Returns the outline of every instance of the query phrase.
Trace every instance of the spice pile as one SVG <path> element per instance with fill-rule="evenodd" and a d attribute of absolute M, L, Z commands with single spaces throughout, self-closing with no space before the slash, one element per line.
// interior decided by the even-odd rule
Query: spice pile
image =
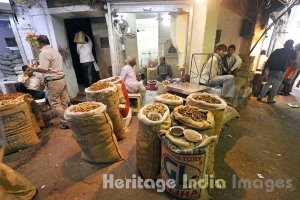
<path fill-rule="evenodd" d="M 180 100 L 180 98 L 178 96 L 170 94 L 163 94 L 159 96 L 163 99 L 170 100 Z"/>
<path fill-rule="evenodd" d="M 198 101 L 203 101 L 208 103 L 217 104 L 221 104 L 221 101 L 220 101 L 214 97 L 207 95 L 193 95 L 193 98 Z"/>
<path fill-rule="evenodd" d="M 85 103 L 80 103 L 74 106 L 69 110 L 72 112 L 88 112 L 95 109 L 100 107 L 100 105 L 96 103 L 92 102 L 83 102 Z"/>
<path fill-rule="evenodd" d="M 152 103 L 154 104 L 151 104 L 147 106 L 146 107 L 143 112 L 144 115 L 148 116 L 148 113 L 152 112 L 156 112 L 162 115 L 162 117 L 167 110 L 164 106 L 163 104 L 156 103 Z"/>
<path fill-rule="evenodd" d="M 188 105 L 186 106 L 182 106 L 182 107 L 178 109 L 178 112 L 182 115 L 186 117 L 188 117 L 194 120 L 195 121 L 199 122 L 202 121 L 207 120 L 207 117 L 205 112 L 204 112 L 199 108 L 192 106 Z"/>
<path fill-rule="evenodd" d="M 100 90 L 114 86 L 112 84 L 112 83 L 107 82 L 103 82 L 99 81 L 91 85 L 88 89 L 91 91 L 95 91 Z"/>

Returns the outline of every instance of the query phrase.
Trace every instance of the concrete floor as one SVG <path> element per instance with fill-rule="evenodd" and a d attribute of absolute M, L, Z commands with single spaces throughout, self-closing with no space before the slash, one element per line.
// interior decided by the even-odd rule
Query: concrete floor
<path fill-rule="evenodd" d="M 297 200 L 300 196 L 300 169 L 300 157 L 298 152 L 300 147 L 299 133 L 300 125 L 300 108 L 290 108 L 286 104 L 290 102 L 300 104 L 300 89 L 295 89 L 290 97 L 276 96 L 277 104 L 271 105 L 259 102 L 252 98 L 246 108 L 240 111 L 241 117 L 224 126 L 216 151 L 216 177 L 226 180 L 226 189 L 212 191 L 213 198 L 223 200 L 235 200 L 242 199 L 249 200 L 282 199 Z M 45 199 L 70 199 L 79 200 L 102 199 L 109 200 L 126 199 L 173 199 L 165 193 L 158 193 L 154 190 L 138 189 L 103 189 L 102 181 L 104 174 L 114 174 L 116 178 L 125 178 L 137 173 L 136 164 L 135 142 L 138 122 L 137 118 L 133 117 L 126 139 L 118 143 L 125 159 L 126 160 L 111 164 L 90 164 L 82 160 L 80 156 L 80 148 L 72 136 L 72 130 L 59 130 L 55 126 L 43 129 L 40 136 L 42 143 L 17 153 L 6 156 L 3 161 L 12 167 L 32 181 L 39 190 L 36 200 Z M 268 192 L 264 189 L 232 189 L 232 174 L 237 175 L 237 180 L 242 179 L 256 180 L 259 173 L 264 177 L 264 181 L 268 179 L 292 179 L 292 188 L 286 189 L 276 189 L 272 192 Z M 151 92 L 148 96 L 152 97 L 156 94 Z"/>

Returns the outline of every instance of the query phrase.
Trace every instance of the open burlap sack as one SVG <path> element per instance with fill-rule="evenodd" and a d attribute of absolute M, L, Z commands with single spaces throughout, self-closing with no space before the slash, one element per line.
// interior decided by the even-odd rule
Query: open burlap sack
<path fill-rule="evenodd" d="M 223 125 L 223 121 L 224 111 L 227 106 L 227 103 L 222 99 L 216 95 L 215 94 L 203 93 L 193 93 L 187 97 L 187 101 L 186 104 L 196 106 L 203 109 L 211 111 L 213 113 L 215 122 L 214 130 L 212 135 L 217 137 L 218 140 Z M 208 174 L 214 174 L 214 153 L 217 142 L 213 143 L 215 144 L 209 146 L 208 162 L 207 169 Z"/>
<path fill-rule="evenodd" d="M 113 128 L 112 123 L 109 116 L 106 112 L 106 107 L 104 104 L 97 102 L 87 102 L 71 106 L 65 110 L 65 117 L 71 129 L 74 133 L 74 136 L 80 147 L 82 151 L 82 158 L 87 161 L 93 163 L 104 163 L 115 162 L 121 160 L 122 158 L 115 135 L 113 133 Z M 75 112 L 71 110 L 77 106 L 81 106 L 83 107 L 89 104 L 90 103 L 100 106 L 99 107 L 89 111 Z"/>
<path fill-rule="evenodd" d="M 181 106 L 177 106 L 173 111 L 172 113 L 172 117 L 181 124 L 188 127 L 193 129 L 200 130 L 212 129 L 214 126 L 215 125 L 214 118 L 213 114 L 210 111 L 201 109 L 195 106 L 185 105 L 186 106 L 182 105 Z M 183 115 L 178 111 L 181 109 L 187 109 L 190 108 L 195 108 L 205 115 L 206 116 L 206 120 L 196 121 L 189 117 Z"/>
<path fill-rule="evenodd" d="M 203 139 L 197 143 L 193 143 L 187 140 L 183 137 L 176 137 L 166 132 L 160 136 L 162 142 L 161 163 L 161 170 L 159 176 L 160 179 L 167 181 L 171 179 L 175 180 L 175 188 L 170 188 L 166 187 L 166 191 L 174 196 L 179 199 L 200 199 L 202 192 L 200 187 L 196 184 L 188 184 L 191 182 L 198 183 L 199 179 L 204 179 L 206 172 L 207 155 L 208 147 L 216 140 L 216 136 L 209 137 L 206 135 L 202 135 Z"/>
<path fill-rule="evenodd" d="M 158 174 L 160 170 L 160 162 L 161 146 L 161 142 L 158 135 L 161 130 L 168 130 L 171 126 L 171 121 L 169 109 L 166 105 L 159 103 L 155 103 L 146 105 L 139 111 L 138 115 L 139 125 L 137 134 L 136 147 L 137 162 L 137 166 L 141 174 L 145 179 L 149 178 L 152 179 L 156 179 Z M 153 121 L 147 118 L 147 117 L 144 113 L 148 106 L 152 106 L 153 105 L 161 105 L 165 110 L 162 116 L 162 119 L 158 121 Z"/>
<path fill-rule="evenodd" d="M 32 122 L 31 114 L 30 110 L 28 106 L 24 101 L 19 99 L 13 100 L 0 100 L 0 119 L 4 127 L 4 131 L 7 143 L 6 148 L 6 154 L 9 154 L 31 146 L 36 144 L 40 142 L 33 127 Z"/>
<path fill-rule="evenodd" d="M 31 96 L 32 95 L 21 93 L 13 93 L 11 94 L 0 96 L 0 101 L 9 100 L 24 101 L 28 106 L 30 111 L 31 121 L 33 127 L 37 135 L 38 134 L 41 132 L 41 128 L 45 126 L 44 121 L 44 120 L 41 109 L 38 106 L 35 101 Z"/>
<path fill-rule="evenodd" d="M 167 105 L 171 112 L 172 111 L 173 111 L 175 107 L 180 106 L 178 105 L 183 105 L 183 98 L 180 97 L 172 94 L 160 94 L 162 95 L 155 96 L 155 102 L 159 102 L 164 104 Z"/>
<path fill-rule="evenodd" d="M 93 91 L 89 88 L 91 87 L 85 89 L 86 96 L 87 100 L 92 101 L 100 102 L 107 106 L 107 110 L 106 110 L 113 124 L 113 129 L 116 136 L 118 140 L 124 139 L 125 137 L 125 131 L 122 123 L 122 119 L 121 114 L 119 110 L 119 100 L 116 85 L 112 84 L 108 87 L 100 90 Z"/>

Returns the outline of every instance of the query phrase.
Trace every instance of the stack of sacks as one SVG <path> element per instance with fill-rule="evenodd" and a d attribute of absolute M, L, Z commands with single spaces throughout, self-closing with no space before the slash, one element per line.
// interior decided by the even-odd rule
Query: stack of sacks
<path fill-rule="evenodd" d="M 15 76 L 16 74 L 15 69 L 16 65 L 21 64 L 23 64 L 23 62 L 21 58 L 20 54 L 13 54 L 5 53 L 1 53 L 0 56 L 0 70 L 5 77 L 11 76 Z"/>
<path fill-rule="evenodd" d="M 42 113 L 42 115 L 44 119 L 45 122 L 49 122 L 50 121 L 56 117 L 56 113 L 55 112 L 49 105 L 46 101 L 45 98 L 43 99 L 35 100 L 35 101 Z"/>

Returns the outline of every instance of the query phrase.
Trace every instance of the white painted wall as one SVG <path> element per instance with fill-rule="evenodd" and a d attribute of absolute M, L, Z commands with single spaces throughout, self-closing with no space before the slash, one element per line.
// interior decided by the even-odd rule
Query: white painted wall
<path fill-rule="evenodd" d="M 50 43 L 54 48 L 59 49 L 57 47 L 68 48 L 68 46 L 65 32 L 63 20 L 59 18 L 55 18 L 50 16 L 47 9 L 45 0 L 43 3 L 43 7 L 34 7 L 30 9 L 26 12 L 19 7 L 15 8 L 15 11 L 18 21 L 16 24 L 18 33 L 20 36 L 22 46 L 23 45 L 26 57 L 25 60 L 33 59 L 33 55 L 29 44 L 25 38 L 27 33 L 34 33 L 38 35 L 47 35 L 50 41 Z M 69 94 L 71 98 L 77 97 L 78 91 L 78 87 L 76 78 L 71 59 L 70 58 L 64 66 L 64 71 L 65 71 Z"/>
<path fill-rule="evenodd" d="M 64 22 L 62 18 L 51 16 L 52 25 L 54 25 L 51 27 L 56 27 L 53 29 L 54 31 L 55 40 L 57 45 L 57 49 L 61 48 L 67 52 L 68 52 L 68 56 L 67 57 L 64 61 L 64 69 L 68 90 L 69 94 L 71 98 L 75 98 L 77 95 L 79 91 L 77 81 L 76 75 L 74 70 L 69 47 Z"/>
<path fill-rule="evenodd" d="M 236 45 L 236 52 L 239 53 L 241 44 L 242 44 L 243 38 L 239 36 L 242 24 L 242 21 L 243 17 L 222 5 L 220 5 L 219 17 L 218 20 L 217 29 L 218 29 L 222 30 L 220 42 L 220 44 L 223 43 L 227 45 L 227 46 L 232 44 Z"/>

